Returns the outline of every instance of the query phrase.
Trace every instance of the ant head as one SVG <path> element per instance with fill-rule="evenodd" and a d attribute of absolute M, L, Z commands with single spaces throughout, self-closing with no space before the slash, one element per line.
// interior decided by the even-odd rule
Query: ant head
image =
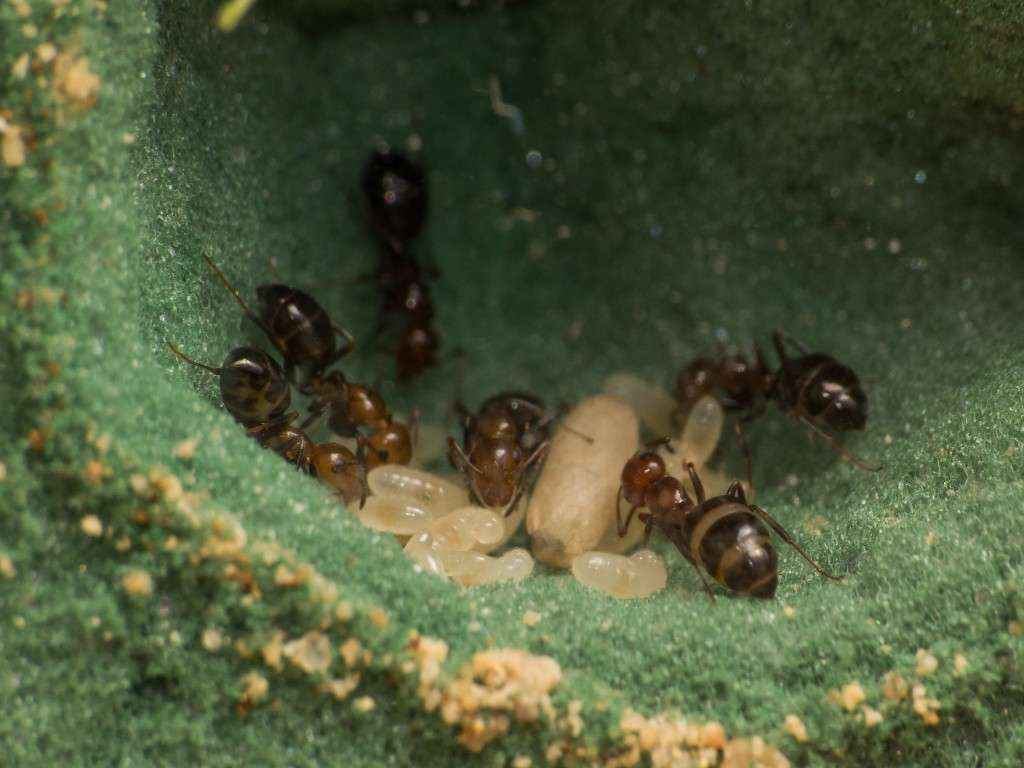
<path fill-rule="evenodd" d="M 382 234 L 406 242 L 416 237 L 422 229 L 425 220 L 427 199 L 425 175 L 420 167 L 400 153 L 390 152 L 374 152 L 364 168 L 361 180 L 361 188 L 375 228 Z"/>
<path fill-rule="evenodd" d="M 475 494 L 483 505 L 490 508 L 504 508 L 512 501 L 521 482 L 523 459 L 522 452 L 513 440 L 497 440 L 481 439 L 476 441 L 470 454 L 470 460 L 475 470 L 470 467 L 469 474 L 470 484 Z"/>
<path fill-rule="evenodd" d="M 777 586 L 777 557 L 768 535 L 751 527 L 741 531 L 735 543 L 723 553 L 720 568 L 725 585 L 736 592 L 764 599 L 770 599 L 774 596 Z"/>
<path fill-rule="evenodd" d="M 371 434 L 367 441 L 367 449 L 366 464 L 369 469 L 385 464 L 408 464 L 412 457 L 413 448 L 411 435 L 409 430 L 405 425 L 391 420 L 385 427 L 378 429 Z"/>
<path fill-rule="evenodd" d="M 684 369 L 679 374 L 676 385 L 676 397 L 682 402 L 686 403 L 694 401 L 707 392 L 713 387 L 716 371 L 715 362 L 708 358 L 701 357 L 694 360 Z"/>
<path fill-rule="evenodd" d="M 475 419 L 473 426 L 474 433 L 487 440 L 515 440 L 518 436 L 518 426 L 503 410 L 496 409 L 483 413 Z"/>
<path fill-rule="evenodd" d="M 868 414 L 867 398 L 855 377 L 850 376 L 841 378 L 821 377 L 814 382 L 807 395 L 807 407 L 809 412 L 819 418 L 832 429 L 839 431 L 860 430 L 865 427 Z"/>
<path fill-rule="evenodd" d="M 349 504 L 365 496 L 365 473 L 363 465 L 351 450 L 338 443 L 329 442 L 317 446 L 312 459 L 313 474 L 324 483 L 340 493 L 346 503 Z"/>
<path fill-rule="evenodd" d="M 353 384 L 347 386 L 347 405 L 349 419 L 354 423 L 360 425 L 372 425 L 389 421 L 389 414 L 386 404 L 380 395 L 375 390 L 363 385 Z"/>
<path fill-rule="evenodd" d="M 638 506 L 643 504 L 646 492 L 651 484 L 665 476 L 666 468 L 663 459 L 654 451 L 645 450 L 637 452 L 624 466 L 621 475 L 621 484 L 624 496 L 629 503 Z"/>
<path fill-rule="evenodd" d="M 684 511 L 693 506 L 693 503 L 680 481 L 668 474 L 650 483 L 647 488 L 643 500 L 645 504 L 653 516 L 665 515 L 675 511 Z"/>

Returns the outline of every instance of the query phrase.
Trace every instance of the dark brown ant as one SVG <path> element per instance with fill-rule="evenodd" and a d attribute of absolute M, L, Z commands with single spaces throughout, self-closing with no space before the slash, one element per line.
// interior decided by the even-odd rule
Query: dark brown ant
<path fill-rule="evenodd" d="M 760 507 L 747 503 L 741 484 L 733 483 L 725 494 L 707 499 L 702 483 L 692 463 L 687 462 L 687 470 L 698 501 L 695 505 L 679 480 L 667 474 L 664 462 L 658 454 L 649 449 L 637 452 L 623 467 L 618 503 L 625 497 L 632 507 L 623 523 L 621 509 L 617 505 L 617 531 L 620 537 L 625 536 L 635 513 L 645 507 L 638 517 L 644 525 L 645 544 L 655 528 L 665 535 L 697 572 L 710 599 L 714 601 L 714 595 L 704 571 L 732 593 L 767 599 L 773 598 L 777 587 L 777 558 L 768 528 L 773 530 L 823 576 L 836 581 L 842 580 L 816 563 L 779 523 Z"/>
<path fill-rule="evenodd" d="M 305 429 L 326 413 L 328 428 L 336 434 L 346 437 L 360 437 L 359 429 L 365 429 L 369 433 L 365 463 L 368 470 L 383 464 L 408 464 L 411 459 L 416 440 L 418 412 L 414 411 L 411 426 L 407 426 L 393 418 L 381 396 L 373 388 L 350 382 L 339 371 L 333 371 L 322 377 L 313 377 L 309 389 L 314 398 L 310 405 L 310 415 L 302 425 Z"/>
<path fill-rule="evenodd" d="M 434 309 L 424 272 L 411 254 L 395 251 L 386 246 L 381 254 L 376 277 L 381 296 L 377 328 L 374 336 L 378 336 L 390 322 L 389 318 L 400 318 L 403 323 L 395 352 L 398 378 L 403 381 L 416 377 L 435 364 L 440 344 L 439 336 L 433 325 Z"/>
<path fill-rule="evenodd" d="M 321 305 L 309 294 L 281 283 L 259 285 L 256 290 L 259 303 L 259 313 L 253 312 L 217 265 L 204 253 L 204 259 L 247 316 L 261 329 L 281 355 L 285 363 L 284 371 L 287 380 L 296 383 L 302 393 L 308 393 L 309 381 L 353 350 L 355 345 L 354 338 L 345 330 L 335 325 Z M 340 345 L 336 342 L 339 335 L 343 340 Z"/>
<path fill-rule="evenodd" d="M 299 412 L 287 412 L 291 402 L 290 386 L 281 368 L 271 356 L 256 348 L 240 347 L 230 351 L 220 369 L 195 360 L 178 349 L 175 345 L 168 343 L 170 350 L 181 359 L 218 377 L 222 400 L 227 410 L 263 448 L 273 451 L 305 473 L 312 474 L 337 491 L 349 503 L 358 498 L 363 505 L 366 497 L 365 476 L 364 439 L 359 435 L 358 456 L 343 446 L 333 443 L 318 444 L 311 440 L 302 427 L 291 426 Z"/>
<path fill-rule="evenodd" d="M 539 466 L 549 447 L 549 425 L 553 417 L 538 398 L 520 393 L 503 393 L 488 399 L 473 416 L 460 402 L 455 406 L 464 423 L 462 448 L 452 437 L 448 438 L 448 458 L 453 467 L 464 474 L 474 499 L 488 508 L 504 508 L 506 516 L 511 514 L 526 488 L 531 470 Z"/>
<path fill-rule="evenodd" d="M 426 220 L 428 198 L 425 174 L 420 166 L 400 153 L 379 151 L 372 154 L 362 170 L 361 186 L 367 218 L 374 233 L 388 249 L 397 254 L 403 254 L 409 243 L 419 235 L 423 228 Z"/>
<path fill-rule="evenodd" d="M 273 358 L 261 350 L 250 347 L 238 347 L 229 352 L 220 368 L 201 363 L 186 355 L 173 344 L 167 343 L 170 350 L 181 359 L 218 377 L 222 401 L 229 412 L 261 446 L 274 451 L 301 470 L 308 473 L 314 444 L 302 429 L 291 426 L 299 414 L 295 411 L 287 412 L 291 402 L 290 386 L 281 368 Z"/>
<path fill-rule="evenodd" d="M 683 417 L 699 398 L 710 394 L 717 398 L 725 410 L 742 414 L 734 424 L 735 433 L 745 457 L 748 481 L 751 485 L 752 461 L 743 426 L 763 414 L 768 401 L 772 401 L 786 414 L 805 425 L 815 434 L 823 438 L 831 448 L 860 469 L 877 472 L 882 467 L 869 465 L 842 446 L 830 431 L 862 430 L 866 425 L 868 409 L 867 398 L 854 371 L 828 355 L 809 352 L 803 345 L 793 342 L 800 350 L 802 356 L 790 358 L 785 347 L 786 338 L 780 330 L 773 333 L 773 343 L 780 360 L 780 368 L 774 372 L 769 369 L 759 348 L 755 345 L 755 359 L 751 363 L 741 354 L 724 355 L 716 359 L 700 357 L 690 363 L 678 376 L 675 394 L 680 406 L 679 415 Z"/>

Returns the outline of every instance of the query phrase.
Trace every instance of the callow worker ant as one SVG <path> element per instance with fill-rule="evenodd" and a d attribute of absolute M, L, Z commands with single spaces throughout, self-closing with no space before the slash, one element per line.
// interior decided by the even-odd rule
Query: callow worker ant
<path fill-rule="evenodd" d="M 804 425 L 814 434 L 824 439 L 831 449 L 862 470 L 879 471 L 881 465 L 870 465 L 842 446 L 833 433 L 863 430 L 867 422 L 868 401 L 855 372 L 829 355 L 809 352 L 807 348 L 777 330 L 773 335 L 773 343 L 781 364 L 775 372 L 769 369 L 760 348 L 755 345 L 755 360 L 751 362 L 741 354 L 722 355 L 715 359 L 703 357 L 695 359 L 678 375 L 676 389 L 679 413 L 682 418 L 702 396 L 713 395 L 726 411 L 740 414 L 734 425 L 734 431 L 745 458 L 748 483 L 752 487 L 752 458 L 743 427 L 764 413 L 767 402 L 774 402 L 782 412 Z M 801 355 L 791 358 L 786 348 L 787 340 L 799 349 Z"/>
<path fill-rule="evenodd" d="M 644 524 L 644 542 L 648 541 L 653 530 L 660 530 L 697 572 L 711 601 L 715 596 L 704 572 L 732 593 L 767 599 L 774 597 L 778 582 L 777 557 L 768 528 L 774 531 L 824 577 L 836 581 L 841 579 L 827 571 L 811 558 L 781 525 L 762 508 L 748 503 L 741 485 L 733 482 L 725 494 L 708 499 L 693 463 L 687 462 L 687 470 L 697 498 L 695 505 L 679 480 L 667 474 L 664 461 L 653 449 L 654 444 L 634 455 L 623 468 L 617 507 L 617 532 L 620 537 L 625 536 L 634 515 L 639 511 L 638 519 Z M 623 496 L 631 507 L 624 521 L 621 516 L 621 503 Z"/>

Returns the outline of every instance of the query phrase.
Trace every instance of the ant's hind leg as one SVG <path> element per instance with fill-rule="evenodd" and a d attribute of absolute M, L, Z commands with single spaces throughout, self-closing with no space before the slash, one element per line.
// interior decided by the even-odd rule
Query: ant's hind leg
<path fill-rule="evenodd" d="M 835 437 L 821 428 L 805 416 L 800 416 L 799 419 L 816 435 L 824 439 L 831 449 L 860 469 L 867 471 L 875 472 L 880 471 L 883 467 L 881 464 L 873 465 L 867 463 L 841 445 Z"/>
<path fill-rule="evenodd" d="M 758 506 L 750 504 L 749 509 L 752 511 L 772 528 L 783 540 L 793 548 L 816 570 L 825 577 L 831 580 L 838 581 L 842 581 L 842 578 L 833 574 L 825 569 L 814 560 L 793 538 L 783 526 L 764 510 Z"/>
<path fill-rule="evenodd" d="M 705 489 L 699 476 L 696 471 L 692 462 L 687 462 L 686 466 L 688 474 L 694 489 L 697 499 L 697 504 L 703 504 L 706 499 Z"/>
<path fill-rule="evenodd" d="M 748 487 L 753 491 L 752 470 L 752 453 L 744 431 L 742 425 L 742 420 L 734 421 L 734 433 L 744 457 Z"/>

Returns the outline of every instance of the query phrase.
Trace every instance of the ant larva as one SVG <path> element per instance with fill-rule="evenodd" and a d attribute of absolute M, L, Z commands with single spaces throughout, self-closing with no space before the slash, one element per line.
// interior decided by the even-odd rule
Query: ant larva
<path fill-rule="evenodd" d="M 301 392 L 308 394 L 309 382 L 354 349 L 355 341 L 351 334 L 333 323 L 325 310 L 312 296 L 300 290 L 278 283 L 259 285 L 256 290 L 259 303 L 259 313 L 253 312 L 219 267 L 204 253 L 204 259 L 224 286 L 235 299 L 245 313 L 264 333 L 286 362 L 284 370 L 287 380 L 296 383 Z M 337 336 L 343 339 L 342 344 L 337 344 Z M 303 375 L 297 377 L 297 371 Z"/>
<path fill-rule="evenodd" d="M 706 499 L 703 485 L 692 463 L 687 462 L 687 470 L 697 498 L 695 505 L 679 480 L 667 474 L 662 458 L 649 448 L 638 452 L 627 462 L 622 471 L 619 503 L 623 496 L 632 505 L 624 523 L 617 505 L 617 531 L 620 537 L 625 536 L 634 515 L 640 510 L 639 519 L 644 525 L 645 543 L 656 527 L 697 570 L 709 599 L 715 600 L 704 571 L 731 592 L 766 599 L 773 598 L 777 585 L 777 556 L 771 541 L 770 528 L 801 555 L 822 576 L 837 581 L 842 580 L 821 567 L 775 519 L 759 506 L 748 503 L 741 484 L 733 483 L 725 494 Z"/>
<path fill-rule="evenodd" d="M 760 349 L 756 345 L 754 363 L 741 354 L 723 355 L 717 359 L 697 358 L 680 373 L 677 380 L 676 395 L 680 411 L 684 415 L 701 397 L 710 394 L 717 398 L 725 410 L 742 414 L 734 424 L 735 433 L 745 458 L 748 484 L 752 484 L 752 459 L 743 426 L 763 414 L 768 401 L 774 402 L 785 414 L 802 423 L 815 434 L 823 438 L 830 448 L 862 470 L 877 471 L 882 467 L 870 465 L 842 446 L 832 433 L 863 429 L 866 425 L 868 409 L 867 398 L 854 371 L 826 354 L 809 352 L 807 348 L 787 337 L 780 331 L 774 331 L 773 341 L 781 366 L 774 372 L 769 369 Z M 786 348 L 787 339 L 800 350 L 800 357 L 789 357 Z"/>

